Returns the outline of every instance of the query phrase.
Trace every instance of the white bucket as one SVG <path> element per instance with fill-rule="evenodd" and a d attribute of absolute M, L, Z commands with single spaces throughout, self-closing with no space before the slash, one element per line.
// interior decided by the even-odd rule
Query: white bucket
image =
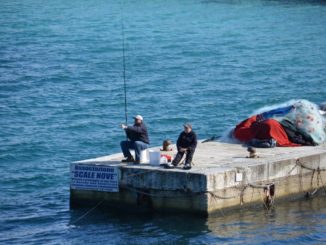
<path fill-rule="evenodd" d="M 160 165 L 160 152 L 156 151 L 149 151 L 150 164 L 153 165 Z"/>
<path fill-rule="evenodd" d="M 149 163 L 149 153 L 148 149 L 143 150 L 141 152 L 140 159 L 140 163 Z"/>
<path fill-rule="evenodd" d="M 149 163 L 149 153 L 148 149 L 144 149 L 146 150 L 142 150 L 140 156 L 140 163 Z M 130 150 L 130 152 L 135 159 L 135 152 L 134 150 Z"/>

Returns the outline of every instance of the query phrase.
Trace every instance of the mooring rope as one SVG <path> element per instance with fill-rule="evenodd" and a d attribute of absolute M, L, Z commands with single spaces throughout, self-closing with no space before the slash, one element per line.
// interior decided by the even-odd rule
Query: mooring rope
<path fill-rule="evenodd" d="M 217 192 L 210 191 L 192 192 L 187 189 L 188 190 L 182 190 L 187 194 L 195 194 L 195 195 L 208 193 L 209 194 L 214 198 L 227 200 L 228 199 L 233 199 L 241 197 L 240 198 L 240 202 L 243 203 L 243 197 L 245 190 L 249 187 L 253 188 L 254 189 L 262 189 L 266 188 L 272 184 L 265 184 L 261 185 L 250 183 L 244 185 L 233 187 L 240 190 L 239 194 L 231 196 L 222 196 L 218 194 L 217 193 Z M 174 198 L 177 196 L 175 195 L 165 195 L 153 194 L 146 192 L 144 192 L 127 184 L 122 186 L 123 187 L 134 192 L 145 195 L 154 197 L 167 198 Z M 130 179 L 132 179 L 136 177 L 157 171 L 157 169 L 152 169 L 154 170 L 150 170 L 138 173 L 134 173 L 126 175 L 126 183 L 130 183 Z M 188 182 L 188 177 L 186 177 L 186 182 Z M 184 197 L 184 195 L 183 195 L 179 197 Z M 187 186 L 187 183 L 184 185 Z"/>
<path fill-rule="evenodd" d="M 299 159 L 296 160 L 296 165 L 302 167 L 300 168 L 306 169 L 312 171 L 311 184 L 310 182 L 311 187 L 310 187 L 311 189 L 313 185 L 313 181 L 315 173 L 317 172 L 317 188 L 312 192 L 307 192 L 305 196 L 308 198 L 316 194 L 320 188 L 324 188 L 323 189 L 326 195 L 326 189 L 322 179 L 321 172 L 326 171 L 326 169 L 325 168 L 321 168 L 318 166 L 317 168 L 313 168 L 309 166 L 306 165 L 308 164 L 307 162 L 303 162 Z M 320 186 L 319 181 L 321 182 L 322 186 Z"/>
<path fill-rule="evenodd" d="M 234 188 L 240 189 L 239 193 L 231 196 L 224 196 L 220 195 L 217 191 L 209 191 L 193 192 L 188 190 L 183 190 L 185 194 L 192 196 L 193 195 L 205 194 L 207 193 L 211 195 L 215 199 L 227 200 L 230 199 L 240 198 L 240 204 L 242 205 L 244 202 L 243 198 L 245 190 L 249 187 L 253 189 L 261 189 L 269 191 L 269 189 L 273 184 L 275 187 L 275 182 L 267 184 L 262 184 L 248 183 Z M 316 168 L 307 167 L 307 163 L 304 163 L 298 159 L 293 167 L 289 173 L 290 173 L 298 166 L 313 171 L 313 174 L 316 172 L 318 173 L 317 177 L 318 181 L 318 187 L 314 191 L 309 194 L 313 195 L 316 194 L 319 188 L 319 179 L 322 184 L 322 187 L 326 194 L 326 189 L 323 183 L 322 177 L 320 173 L 322 171 L 326 171 L 326 169 Z M 135 192 L 141 194 L 153 197 L 168 198 L 181 198 L 185 195 L 167 195 L 153 194 L 148 192 L 144 192 L 136 188 L 129 186 L 124 187 Z M 150 170 L 139 173 L 127 175 L 127 182 L 129 182 L 128 178 L 131 177 L 133 178 L 142 175 L 156 171 L 157 170 Z M 270 200 L 268 208 L 264 199 L 263 202 L 264 206 L 269 209 L 274 203 L 275 195 L 269 196 Z M 312 175 L 311 185 L 312 187 L 312 183 L 314 175 Z M 270 193 L 267 194 L 270 195 Z M 188 177 L 187 180 L 188 182 Z"/>
<path fill-rule="evenodd" d="M 299 159 L 296 160 L 296 165 L 300 166 L 302 168 L 312 171 L 326 171 L 326 168 L 319 168 L 321 167 L 314 168 L 306 166 L 307 163 L 305 162 L 303 162 Z"/>
<path fill-rule="evenodd" d="M 231 196 L 222 196 L 213 191 L 204 191 L 194 192 L 188 189 L 183 189 L 177 190 L 183 192 L 182 194 L 178 195 L 174 194 L 170 195 L 154 194 L 149 192 L 143 191 L 129 185 L 122 185 L 122 187 L 136 193 L 152 197 L 165 198 L 183 198 L 186 196 L 190 197 L 197 196 L 203 194 L 210 194 L 214 200 L 226 200 L 231 199 L 240 198 L 240 205 L 244 204 L 243 196 L 244 198 L 244 193 L 248 187 L 253 189 L 251 200 L 253 199 L 254 191 L 256 189 L 264 189 L 265 196 L 262 201 L 264 206 L 267 210 L 271 209 L 274 205 L 275 198 L 275 194 L 270 195 L 270 187 L 274 185 L 275 187 L 275 182 L 267 184 L 260 184 L 248 183 L 243 185 L 232 187 L 240 190 L 238 194 Z M 316 194 L 320 188 L 324 188 L 323 189 L 326 195 L 326 190 L 321 174 L 322 171 L 326 171 L 326 169 L 318 167 L 316 168 L 308 167 L 307 164 L 297 159 L 295 165 L 290 172 L 292 172 L 294 168 L 298 166 L 305 169 L 309 170 L 313 172 L 311 182 L 311 188 L 313 184 L 313 177 L 317 171 L 317 187 L 314 191 L 305 193 L 310 197 Z M 69 224 L 75 224 L 85 217 L 101 205 L 105 201 L 101 199 L 95 206 L 90 209 L 85 213 Z M 128 183 L 128 177 L 134 178 L 157 170 L 155 168 L 154 170 L 150 170 L 139 173 L 132 174 L 126 175 Z M 188 183 L 188 175 L 186 180 Z M 320 187 L 319 181 L 322 183 Z M 266 200 L 269 201 L 267 204 Z M 271 199 L 266 199 L 268 197 Z M 267 196 L 267 192 L 269 192 Z"/>
<path fill-rule="evenodd" d="M 132 187 L 128 185 L 124 185 L 123 188 L 127 189 L 133 192 L 147 196 L 153 197 L 164 198 L 183 198 L 186 196 L 184 195 L 180 195 L 172 194 L 170 195 L 154 194 L 148 192 L 142 191 L 134 187 Z M 177 191 L 183 191 L 183 193 L 190 197 L 191 196 L 195 196 L 205 193 L 203 192 L 193 192 L 182 190 L 181 189 Z M 173 191 L 175 191 L 174 189 Z"/>
<path fill-rule="evenodd" d="M 320 180 L 322 184 L 322 187 L 326 195 L 326 190 L 325 186 L 323 182 L 323 180 L 320 174 L 320 172 L 317 177 L 319 176 Z"/>

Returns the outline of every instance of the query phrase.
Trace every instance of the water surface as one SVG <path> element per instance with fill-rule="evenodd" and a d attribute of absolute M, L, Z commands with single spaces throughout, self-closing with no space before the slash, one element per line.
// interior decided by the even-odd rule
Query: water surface
<path fill-rule="evenodd" d="M 142 114 L 149 128 L 152 145 L 158 145 L 166 138 L 176 139 L 185 121 L 190 121 L 200 138 L 219 135 L 258 108 L 292 99 L 306 99 L 318 103 L 326 100 L 325 80 L 326 74 L 326 1 L 270 1 L 256 0 L 240 1 L 160 0 L 147 1 L 137 0 L 113 1 L 83 1 L 1 0 L 0 5 L 0 170 L 2 174 L 0 198 L 0 241 L 5 244 L 16 243 L 36 244 L 95 243 L 187 243 L 256 243 L 272 241 L 279 242 L 320 242 L 325 239 L 325 205 L 323 200 L 308 202 L 297 202 L 278 207 L 271 215 L 260 211 L 239 213 L 205 220 L 181 216 L 124 216 L 94 211 L 77 225 L 70 224 L 85 211 L 69 211 L 69 162 L 119 152 L 119 142 L 125 137 L 118 125 L 124 122 L 124 104 L 121 21 L 123 16 L 125 41 L 128 118 L 130 123 L 132 115 Z"/>

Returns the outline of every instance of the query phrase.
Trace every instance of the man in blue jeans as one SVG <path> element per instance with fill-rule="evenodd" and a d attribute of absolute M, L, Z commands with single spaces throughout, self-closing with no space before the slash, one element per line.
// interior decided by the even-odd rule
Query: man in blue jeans
<path fill-rule="evenodd" d="M 121 128 L 125 130 L 128 140 L 124 141 L 121 141 L 120 145 L 125 159 L 122 160 L 122 162 L 134 162 L 135 164 L 139 164 L 140 162 L 140 157 L 141 151 L 147 149 L 149 144 L 149 141 L 148 134 L 146 126 L 143 121 L 143 117 L 141 115 L 137 115 L 134 119 L 134 125 L 132 126 L 128 126 L 124 124 L 121 125 Z M 131 149 L 135 150 L 135 159 L 134 159 L 129 150 Z"/>

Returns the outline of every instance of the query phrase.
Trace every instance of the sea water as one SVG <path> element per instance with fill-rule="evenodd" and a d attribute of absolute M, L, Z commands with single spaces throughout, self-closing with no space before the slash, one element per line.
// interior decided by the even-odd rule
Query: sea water
<path fill-rule="evenodd" d="M 312 200 L 276 204 L 274 211 L 266 212 L 261 208 L 219 215 L 206 219 L 180 215 L 130 215 L 118 214 L 114 210 L 104 212 L 96 209 L 80 219 L 88 210 L 69 210 L 69 164 L 73 161 L 119 152 L 119 142 L 125 137 L 119 125 L 125 122 L 125 103 L 123 78 L 122 39 L 124 34 L 128 123 L 132 124 L 132 115 L 142 114 L 148 127 L 152 146 L 160 145 L 165 138 L 176 140 L 184 122 L 191 122 L 200 139 L 222 134 L 257 109 L 294 99 L 306 99 L 318 104 L 326 99 L 326 2 L 321 0 L 158 0 L 77 0 L 24 0 L 0 0 L 0 244 L 157 244 L 246 243 L 251 244 L 275 242 L 302 243 L 310 242 L 321 243 L 326 240 L 326 210 L 325 197 L 321 196 Z"/>

